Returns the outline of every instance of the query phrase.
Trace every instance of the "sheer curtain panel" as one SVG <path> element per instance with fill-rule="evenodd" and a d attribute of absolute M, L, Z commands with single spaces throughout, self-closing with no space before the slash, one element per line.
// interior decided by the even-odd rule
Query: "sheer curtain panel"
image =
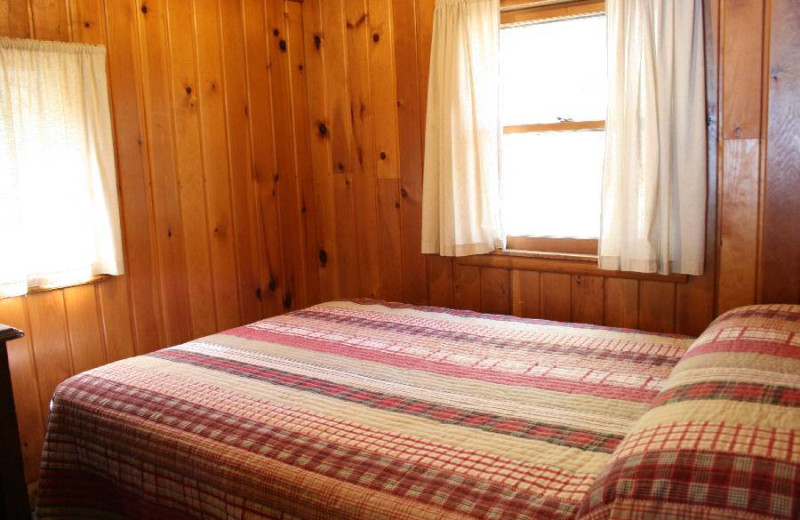
<path fill-rule="evenodd" d="M 82 283 L 99 274 L 119 275 L 123 273 L 116 177 L 106 72 L 106 50 L 98 46 L 0 38 L 0 248 L 0 298 L 25 294 L 29 287 L 52 287 Z"/>
<path fill-rule="evenodd" d="M 499 0 L 437 0 L 435 11 L 428 96 L 424 170 L 422 252 L 453 256 L 462 256 L 489 252 L 502 245 L 498 213 L 499 165 Z"/>
<path fill-rule="evenodd" d="M 602 196 L 602 220 L 599 250 L 599 266 L 605 269 L 667 274 L 672 272 L 694 275 L 702 274 L 704 261 L 707 166 L 706 111 L 702 0 L 606 0 L 608 32 L 609 102 L 606 129 L 606 148 Z"/>

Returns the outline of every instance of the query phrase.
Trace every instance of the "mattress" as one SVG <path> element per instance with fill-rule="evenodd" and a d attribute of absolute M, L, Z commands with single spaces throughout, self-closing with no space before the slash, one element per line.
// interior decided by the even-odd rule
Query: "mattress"
<path fill-rule="evenodd" d="M 326 303 L 85 372 L 62 383 L 55 392 L 44 449 L 38 517 L 351 519 L 540 518 L 566 519 L 575 517 L 580 503 L 635 421 L 643 415 L 692 341 L 684 337 L 359 300 Z"/>

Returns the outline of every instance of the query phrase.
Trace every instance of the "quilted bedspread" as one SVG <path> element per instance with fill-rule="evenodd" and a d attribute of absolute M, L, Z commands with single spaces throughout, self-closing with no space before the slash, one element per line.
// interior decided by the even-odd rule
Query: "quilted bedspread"
<path fill-rule="evenodd" d="M 685 338 L 623 330 L 364 301 L 346 301 L 319 305 L 83 373 L 64 382 L 55 392 L 43 457 L 39 517 L 356 519 L 513 518 L 573 518 L 596 478 L 635 421 L 642 416 L 691 342 Z"/>
<path fill-rule="evenodd" d="M 720 520 L 739 519 L 800 519 L 800 332 L 800 305 L 760 305 L 734 309 L 716 319 L 696 341 L 674 369 L 663 389 L 653 401 L 652 406 L 635 424 L 585 498 L 580 517 L 585 520 L 604 520 L 608 518 L 639 518 Z"/>

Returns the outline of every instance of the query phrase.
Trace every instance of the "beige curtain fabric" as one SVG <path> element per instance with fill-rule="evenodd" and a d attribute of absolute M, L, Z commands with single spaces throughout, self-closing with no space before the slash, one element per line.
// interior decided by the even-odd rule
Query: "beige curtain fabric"
<path fill-rule="evenodd" d="M 98 46 L 0 38 L 0 242 L 4 251 L 0 256 L 0 298 L 25 294 L 29 287 L 52 287 L 84 282 L 97 274 L 123 274 L 115 166 L 106 72 L 106 50 Z"/>
<path fill-rule="evenodd" d="M 609 75 L 609 97 L 606 151 L 602 198 L 602 223 L 599 250 L 599 266 L 605 269 L 667 274 L 671 272 L 697 275 L 702 274 L 704 261 L 706 200 L 706 146 L 703 21 L 701 0 L 607 0 Z"/>
<path fill-rule="evenodd" d="M 438 0 L 435 11 L 428 96 L 424 170 L 422 252 L 440 254 L 444 256 L 462 256 L 489 252 L 502 245 L 498 214 L 499 164 L 499 0 Z"/>

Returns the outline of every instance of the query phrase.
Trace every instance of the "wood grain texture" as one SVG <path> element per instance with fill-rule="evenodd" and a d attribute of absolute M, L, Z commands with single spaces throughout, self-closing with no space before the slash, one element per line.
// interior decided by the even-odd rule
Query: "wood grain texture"
<path fill-rule="evenodd" d="M 401 145 L 399 154 L 401 185 L 402 243 L 404 290 L 404 301 L 417 304 L 427 304 L 427 259 L 421 254 L 423 161 L 424 101 L 427 90 L 421 82 L 423 77 L 420 61 L 430 54 L 430 41 L 418 27 L 420 19 L 425 24 L 425 16 L 419 17 L 420 11 L 417 3 L 406 0 L 392 0 L 393 14 L 394 48 L 397 82 L 398 134 Z"/>
<path fill-rule="evenodd" d="M 170 39 L 171 71 L 171 89 L 175 111 L 176 140 L 176 172 L 178 176 L 182 218 L 186 237 L 187 277 L 193 336 L 204 336 L 218 329 L 213 284 L 211 250 L 208 231 L 208 214 L 206 200 L 207 194 L 202 153 L 198 153 L 202 148 L 201 126 L 199 100 L 199 81 L 197 73 L 197 54 L 195 46 L 194 13 L 191 3 L 171 2 L 168 6 L 168 24 Z"/>
<path fill-rule="evenodd" d="M 259 273 L 260 284 L 255 295 L 261 299 L 264 316 L 273 316 L 283 311 L 283 289 L 277 282 L 283 278 L 283 258 L 281 247 L 280 213 L 273 179 L 276 169 L 275 144 L 272 110 L 272 91 L 270 79 L 270 64 L 267 46 L 267 23 L 264 3 L 259 0 L 242 0 L 249 111 L 248 122 L 252 164 L 250 174 L 255 187 L 257 210 L 257 227 L 261 236 L 261 263 Z"/>
<path fill-rule="evenodd" d="M 302 227 L 305 300 L 297 306 L 311 305 L 320 301 L 320 277 L 318 255 L 319 244 L 317 234 L 316 200 L 314 194 L 314 186 L 310 153 L 310 139 L 307 73 L 305 63 L 305 48 L 303 15 L 301 3 L 288 2 L 286 6 L 290 67 L 292 83 L 292 100 L 295 136 L 296 167 L 298 202 Z"/>
<path fill-rule="evenodd" d="M 453 307 L 453 259 L 436 256 L 430 256 L 428 263 L 428 280 L 430 304 L 436 306 L 449 307 Z"/>
<path fill-rule="evenodd" d="M 490 268 L 481 268 L 480 277 L 480 311 L 495 314 L 511 314 L 511 287 L 510 272 L 504 269 Z"/>
<path fill-rule="evenodd" d="M 605 323 L 604 312 L 604 278 L 592 276 L 572 275 L 572 303 L 571 301 L 572 313 L 571 319 L 578 322 L 601 325 Z"/>
<path fill-rule="evenodd" d="M 610 326 L 628 328 L 638 328 L 639 324 L 639 318 L 638 314 L 639 306 L 639 281 L 613 278 L 608 278 L 605 282 L 605 324 Z"/>
<path fill-rule="evenodd" d="M 759 205 L 760 140 L 750 139 L 746 140 L 726 140 L 724 146 L 724 164 L 720 206 L 721 216 L 718 301 L 718 311 L 723 312 L 744 305 L 755 303 L 756 293 Z"/>
<path fill-rule="evenodd" d="M 454 307 L 460 309 L 473 310 L 480 311 L 481 301 L 481 283 L 480 268 L 472 266 L 464 266 L 456 263 L 454 267 L 454 277 L 453 299 Z"/>
<path fill-rule="evenodd" d="M 337 219 L 332 174 L 330 138 L 327 119 L 327 94 L 325 86 L 325 76 L 324 53 L 322 47 L 322 23 L 321 0 L 308 0 L 303 3 L 303 32 L 307 81 L 309 86 L 307 90 L 309 111 L 309 120 L 305 123 L 310 129 L 310 156 L 317 216 L 316 227 L 318 250 L 314 252 L 319 260 L 320 297 L 321 301 L 328 301 L 340 294 L 338 241 L 337 243 Z"/>
<path fill-rule="evenodd" d="M 639 296 L 639 327 L 644 330 L 672 333 L 675 331 L 675 284 L 662 282 L 642 281 L 640 285 Z"/>
<path fill-rule="evenodd" d="M 722 20 L 722 83 L 724 103 L 723 114 L 723 138 L 747 139 L 761 138 L 762 102 L 762 85 L 764 14 L 766 0 L 722 0 L 723 15 Z"/>
<path fill-rule="evenodd" d="M 770 57 L 768 78 L 769 84 L 769 96 L 766 167 L 762 202 L 763 214 L 759 268 L 759 290 L 757 298 L 760 302 L 800 303 L 800 198 L 798 194 L 800 183 L 800 61 L 797 56 L 800 45 L 800 3 L 792 0 L 772 0 L 771 5 Z"/>
<path fill-rule="evenodd" d="M 529 318 L 541 318 L 541 304 L 540 273 L 532 271 L 528 271 L 512 270 L 512 311 L 515 316 Z"/>
<path fill-rule="evenodd" d="M 275 170 L 272 81 L 275 73 L 269 65 L 264 3 L 256 0 L 171 2 L 164 0 L 0 0 L 0 36 L 25 37 L 102 44 L 108 47 L 108 67 L 123 234 L 126 274 L 92 284 L 0 301 L 0 319 L 24 330 L 28 335 L 11 346 L 11 361 L 28 481 L 35 482 L 49 400 L 56 385 L 74 373 L 100 365 L 283 311 L 283 262 L 294 265 L 281 241 L 282 208 L 285 222 L 295 221 L 302 209 L 294 200 L 287 209 L 270 200 Z"/>
<path fill-rule="evenodd" d="M 742 303 L 799 300 L 798 134 L 797 7 L 793 0 L 706 0 L 710 159 L 706 274 L 701 277 L 650 278 L 599 271 L 591 265 L 542 260 L 428 258 L 420 253 L 425 116 L 435 0 L 307 0 L 303 2 L 200 0 L 0 0 L 0 35 L 106 44 L 127 274 L 89 286 L 0 301 L 0 320 L 25 330 L 29 336 L 12 344 L 12 373 L 17 399 L 28 480 L 35 481 L 50 392 L 63 378 L 92 365 L 152 351 L 172 343 L 321 300 L 372 295 L 401 301 L 671 332 L 698 334 L 720 310 Z"/>
<path fill-rule="evenodd" d="M 558 273 L 541 273 L 541 292 L 540 298 L 541 304 L 541 314 L 544 319 L 559 321 L 572 321 L 572 280 L 571 275 Z"/>

